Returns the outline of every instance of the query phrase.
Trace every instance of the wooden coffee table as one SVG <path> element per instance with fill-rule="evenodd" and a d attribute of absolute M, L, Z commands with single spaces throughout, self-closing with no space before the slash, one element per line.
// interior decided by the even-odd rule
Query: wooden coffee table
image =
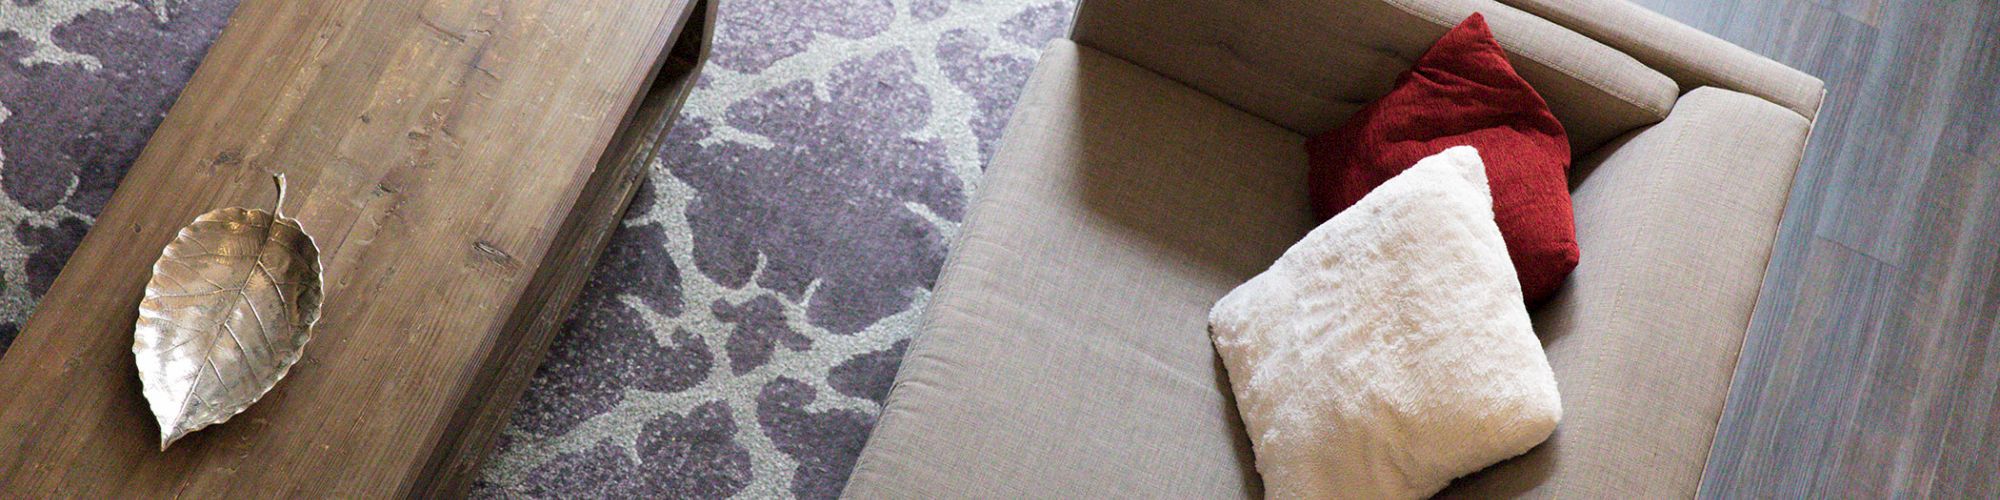
<path fill-rule="evenodd" d="M 419 2 L 244 0 L 173 108 L 0 364 L 0 489 L 7 496 L 79 498 L 462 495 L 614 228 L 690 88 L 707 51 L 714 10 L 711 0 L 550 1 L 546 0 L 431 0 Z M 138 300 L 162 247 L 196 215 L 223 206 L 269 207 L 271 173 L 286 173 L 292 188 L 286 208 L 319 242 L 325 278 L 323 314 L 301 361 L 269 395 L 230 421 L 190 435 L 163 452 L 133 366 L 132 335 Z"/>

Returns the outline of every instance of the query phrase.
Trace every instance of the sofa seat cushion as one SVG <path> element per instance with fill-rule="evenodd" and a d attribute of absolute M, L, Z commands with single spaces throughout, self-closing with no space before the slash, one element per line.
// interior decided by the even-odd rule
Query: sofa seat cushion
<path fill-rule="evenodd" d="M 1260 494 L 1247 439 L 1207 332 L 1207 310 L 1225 293 L 1264 269 L 1314 225 L 1306 200 L 1303 136 L 1128 63 L 1065 40 L 1049 47 L 1028 83 L 990 165 L 879 420 L 847 486 L 846 496 L 860 498 L 1019 497 L 1023 498 L 1242 497 Z"/>

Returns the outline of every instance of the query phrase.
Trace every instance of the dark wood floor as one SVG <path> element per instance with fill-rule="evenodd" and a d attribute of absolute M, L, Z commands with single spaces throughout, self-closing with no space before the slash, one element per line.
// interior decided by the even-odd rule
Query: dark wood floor
<path fill-rule="evenodd" d="M 1642 5 L 1821 77 L 1831 91 L 1795 187 L 1702 486 L 1703 497 L 2000 497 L 2000 335 L 2000 160 L 2000 0 L 1636 0 Z"/>

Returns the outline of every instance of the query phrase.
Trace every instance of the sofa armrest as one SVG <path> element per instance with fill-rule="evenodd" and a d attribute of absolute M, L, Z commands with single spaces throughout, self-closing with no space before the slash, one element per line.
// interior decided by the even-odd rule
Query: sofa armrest
<path fill-rule="evenodd" d="M 1079 7 L 1072 36 L 1076 42 L 1136 64 L 1299 133 L 1313 135 L 1336 126 L 1358 108 L 1388 92 L 1396 78 L 1440 36 L 1475 11 L 1483 14 L 1517 71 L 1540 92 L 1569 132 L 1572 150 L 1581 154 L 1628 130 L 1661 121 L 1681 92 L 1673 80 L 1626 54 L 1549 21 L 1492 0 L 1272 0 L 1253 2 L 1216 2 L 1212 0 L 1084 0 Z"/>
<path fill-rule="evenodd" d="M 1751 95 L 1715 88 L 1698 88 L 1684 96 L 1667 120 L 1614 141 L 1575 166 L 1573 199 L 1582 260 L 1560 292 L 1532 315 L 1560 387 L 1564 413 L 1554 437 L 1528 453 L 1457 481 L 1447 497 L 1491 498 L 1520 496 L 1566 498 L 1694 497 L 1760 290 L 1810 124 L 1792 110 Z"/>
<path fill-rule="evenodd" d="M 1809 118 L 1815 117 L 1824 96 L 1824 83 L 1819 79 L 1624 0 L 1500 0 L 1509 5 L 1549 20 L 1625 52 L 1672 78 L 1686 91 L 1705 86 L 1728 89 L 1759 97 L 1783 106 Z"/>

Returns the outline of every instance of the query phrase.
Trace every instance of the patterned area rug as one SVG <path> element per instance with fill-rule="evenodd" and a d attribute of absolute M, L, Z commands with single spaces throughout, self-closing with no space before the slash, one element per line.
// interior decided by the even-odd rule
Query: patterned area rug
<path fill-rule="evenodd" d="M 838 494 L 872 425 L 980 170 L 1042 45 L 1066 31 L 1072 0 L 723 0 L 714 55 L 662 155 L 541 371 L 537 374 L 473 493 L 483 497 L 831 497 Z M 0 0 L 0 223 L 0 348 L 10 341 L 84 234 L 223 24 L 235 0 Z"/>

